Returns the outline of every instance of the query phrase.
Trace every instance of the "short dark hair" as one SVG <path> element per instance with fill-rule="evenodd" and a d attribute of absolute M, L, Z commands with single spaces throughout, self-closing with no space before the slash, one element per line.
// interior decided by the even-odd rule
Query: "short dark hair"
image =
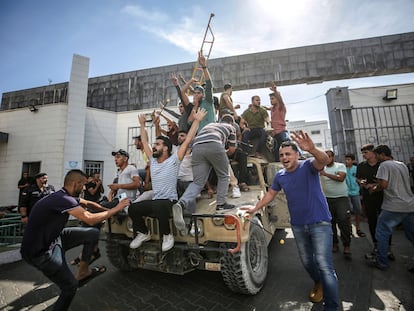
<path fill-rule="evenodd" d="M 374 145 L 372 144 L 366 144 L 361 147 L 361 152 L 364 151 L 373 151 L 374 149 Z"/>
<path fill-rule="evenodd" d="M 383 154 L 388 157 L 392 157 L 391 156 L 392 153 L 390 148 L 386 145 L 378 145 L 378 146 L 374 148 L 373 152 L 377 154 Z"/>
<path fill-rule="evenodd" d="M 68 185 L 72 182 L 79 179 L 81 177 L 88 178 L 88 175 L 81 170 L 79 169 L 75 169 L 68 171 L 68 172 L 65 177 L 64 181 L 64 185 Z"/>
<path fill-rule="evenodd" d="M 224 89 L 225 91 L 233 87 L 232 86 L 230 83 L 226 83 L 224 86 Z"/>
<path fill-rule="evenodd" d="M 286 147 L 292 147 L 292 148 L 295 152 L 299 152 L 299 149 L 296 143 L 292 141 L 283 141 L 279 149 Z"/>
<path fill-rule="evenodd" d="M 163 145 L 166 146 L 167 146 L 168 150 L 168 156 L 170 156 L 172 151 L 172 143 L 170 139 L 166 136 L 161 135 L 156 137 L 156 140 L 161 140 L 163 141 Z"/>
<path fill-rule="evenodd" d="M 39 173 L 35 175 L 35 179 L 41 178 L 42 177 L 47 176 L 47 173 L 42 172 L 40 173 Z"/>
<path fill-rule="evenodd" d="M 324 153 L 329 153 L 327 152 L 331 153 L 332 157 L 336 156 L 335 155 L 334 151 L 329 149 L 324 151 L 326 152 Z"/>
<path fill-rule="evenodd" d="M 355 159 L 355 155 L 351 153 L 347 153 L 346 155 L 345 153 L 345 158 L 350 158 L 353 162 Z"/>

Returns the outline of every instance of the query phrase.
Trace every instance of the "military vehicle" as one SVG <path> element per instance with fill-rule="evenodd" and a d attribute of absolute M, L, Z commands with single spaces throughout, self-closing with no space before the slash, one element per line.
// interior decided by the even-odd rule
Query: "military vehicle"
<path fill-rule="evenodd" d="M 121 213 L 108 220 L 103 228 L 107 237 L 106 246 L 107 255 L 111 263 L 120 270 L 129 271 L 137 269 L 143 269 L 182 275 L 198 269 L 220 272 L 225 283 L 229 289 L 235 292 L 252 295 L 260 291 L 266 278 L 268 269 L 268 246 L 276 229 L 289 227 L 289 216 L 285 197 L 282 191 L 271 204 L 254 215 L 250 215 L 240 208 L 254 205 L 266 192 L 272 181 L 277 170 L 281 168 L 280 164 L 248 156 L 249 192 L 243 192 L 240 198 L 228 198 L 228 203 L 236 205 L 232 210 L 216 211 L 216 205 L 215 198 L 208 198 L 207 193 L 202 195 L 197 201 L 196 212 L 190 217 L 185 218 L 189 225 L 188 231 L 183 234 L 176 229 L 171 218 L 170 224 L 175 241 L 175 245 L 170 251 L 163 253 L 161 249 L 161 243 L 157 218 L 146 217 L 146 223 L 151 233 L 151 240 L 143 243 L 138 249 L 130 249 L 129 244 L 133 238 L 132 221 L 126 213 Z"/>

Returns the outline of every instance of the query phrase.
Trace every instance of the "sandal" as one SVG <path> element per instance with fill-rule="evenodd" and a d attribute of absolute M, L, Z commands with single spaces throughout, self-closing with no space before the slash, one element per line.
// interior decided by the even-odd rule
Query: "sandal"
<path fill-rule="evenodd" d="M 100 251 L 98 248 L 92 255 L 90 261 L 89 260 L 89 265 L 93 263 L 95 261 L 101 257 Z M 80 257 L 76 257 L 76 258 L 70 261 L 70 265 L 79 265 L 80 261 L 81 261 Z"/>
<path fill-rule="evenodd" d="M 96 266 L 91 268 L 91 274 L 86 277 L 82 279 L 78 280 L 78 288 L 79 288 L 85 285 L 90 281 L 96 277 L 106 272 L 106 267 L 104 266 Z"/>
<path fill-rule="evenodd" d="M 239 187 L 241 191 L 246 192 L 250 191 L 250 189 L 246 183 L 243 183 L 239 184 Z"/>

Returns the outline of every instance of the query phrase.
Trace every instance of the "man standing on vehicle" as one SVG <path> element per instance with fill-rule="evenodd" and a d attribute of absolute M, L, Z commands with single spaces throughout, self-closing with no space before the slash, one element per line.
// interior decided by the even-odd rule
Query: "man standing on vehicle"
<path fill-rule="evenodd" d="M 298 145 L 290 141 L 283 142 L 279 150 L 280 160 L 284 168 L 276 174 L 271 187 L 263 198 L 252 208 L 246 210 L 252 215 L 258 210 L 267 206 L 283 188 L 286 195 L 291 219 L 292 229 L 302 263 L 313 280 L 315 284 L 309 296 L 310 300 L 315 303 L 324 300 L 325 310 L 338 310 L 339 305 L 337 276 L 333 265 L 332 250 L 332 236 L 331 217 L 328 206 L 320 185 L 319 173 L 329 162 L 329 158 L 325 152 L 315 147 L 314 143 L 307 133 L 300 131 L 290 135 Z M 308 152 L 315 157 L 303 161 L 299 161 L 300 154 L 298 146 L 303 150 Z"/>

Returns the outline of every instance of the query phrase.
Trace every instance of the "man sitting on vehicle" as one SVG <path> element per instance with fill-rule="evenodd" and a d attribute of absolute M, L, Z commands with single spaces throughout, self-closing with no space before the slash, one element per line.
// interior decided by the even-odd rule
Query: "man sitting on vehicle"
<path fill-rule="evenodd" d="M 171 249 L 174 245 L 174 238 L 171 232 L 168 221 L 172 206 L 177 200 L 177 177 L 180 164 L 187 150 L 188 146 L 195 134 L 203 117 L 206 115 L 206 110 L 201 109 L 194 115 L 194 120 L 186 139 L 179 147 L 177 152 L 172 154 L 172 144 L 168 137 L 162 136 L 157 137 L 152 149 L 148 147 L 148 135 L 145 126 L 146 119 L 144 114 L 139 115 L 139 120 L 141 128 L 141 137 L 146 155 L 150 160 L 150 169 L 152 174 L 153 200 L 146 200 L 131 204 L 128 211 L 129 215 L 133 221 L 133 229 L 136 236 L 130 244 L 130 248 L 135 249 L 141 246 L 142 243 L 151 239 L 151 235 L 145 223 L 144 216 L 150 216 L 158 218 L 160 235 L 163 237 L 162 246 L 162 251 L 165 252 Z"/>

